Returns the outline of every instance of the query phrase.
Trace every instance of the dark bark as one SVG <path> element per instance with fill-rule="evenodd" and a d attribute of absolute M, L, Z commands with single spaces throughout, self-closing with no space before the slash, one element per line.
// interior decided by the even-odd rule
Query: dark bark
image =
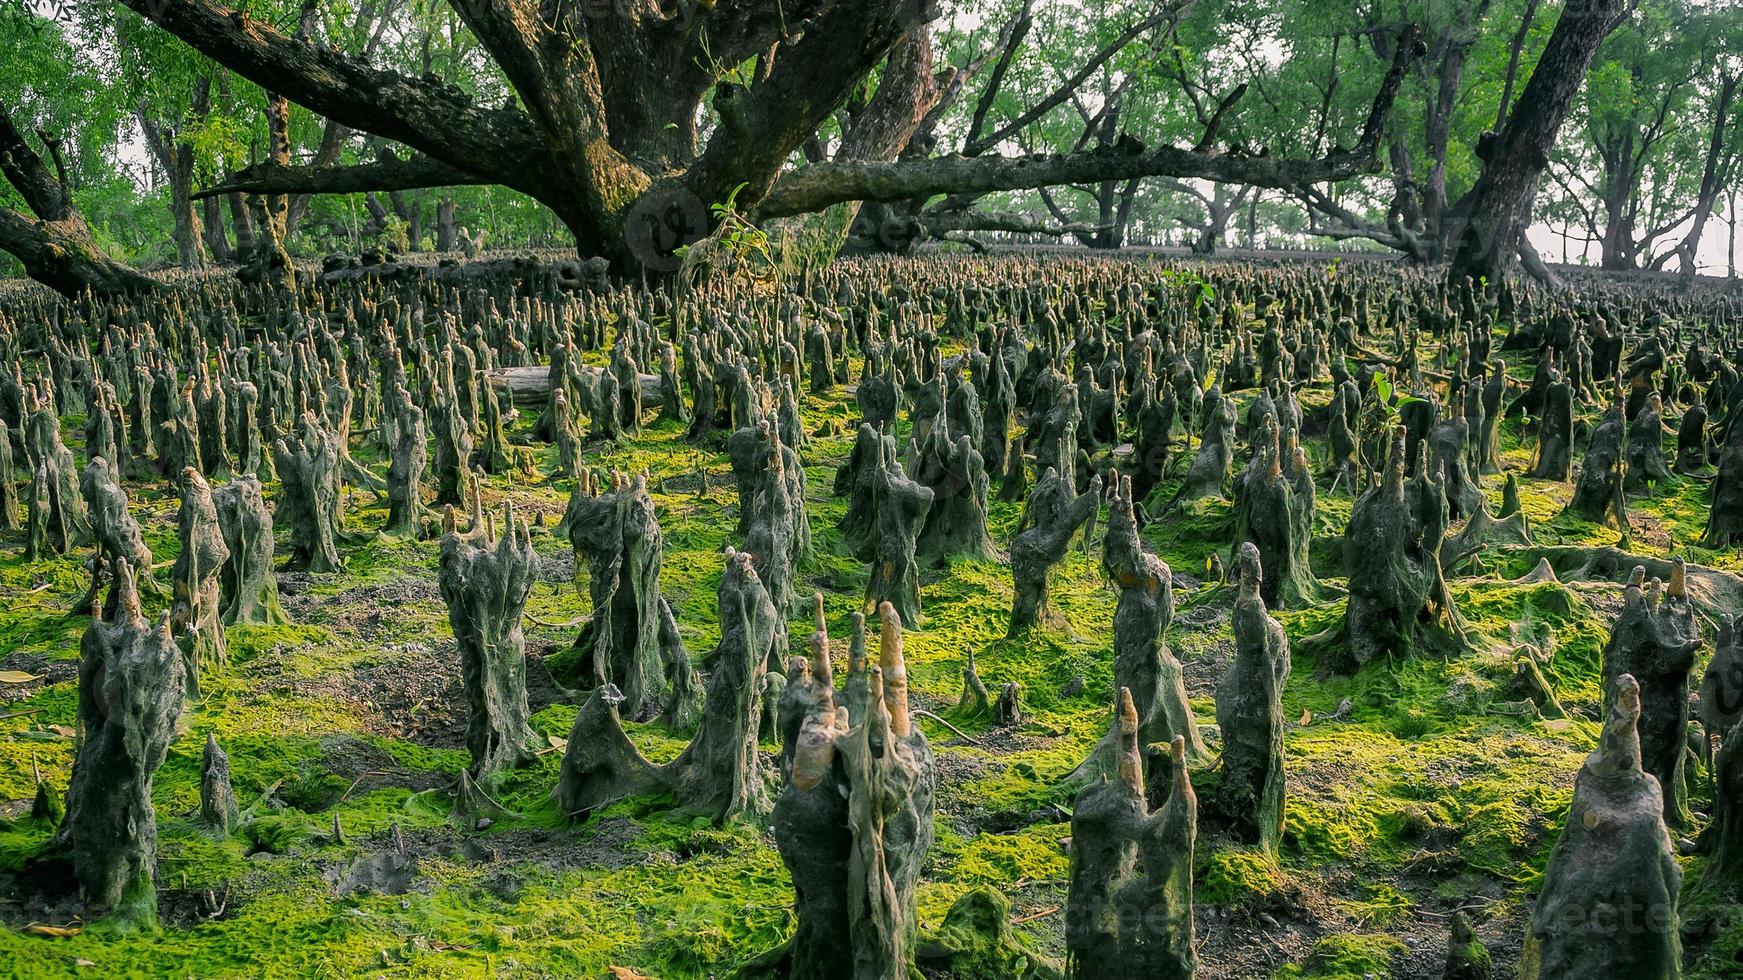
<path fill-rule="evenodd" d="M 229 237 L 224 224 L 222 211 L 223 203 L 220 197 L 210 197 L 200 201 L 203 226 L 202 238 L 210 253 L 213 261 L 221 265 L 229 263 L 232 256 Z"/>
<path fill-rule="evenodd" d="M 7 207 L 0 207 L 0 248 L 17 257 L 30 277 L 65 295 L 75 297 L 87 290 L 100 294 L 143 292 L 155 288 L 157 283 L 129 267 L 106 256 L 97 245 L 87 224 L 72 199 L 70 189 L 47 167 L 13 123 L 6 106 L 0 104 L 0 173 L 16 190 L 35 219 Z M 52 137 L 44 140 L 51 154 L 57 151 Z"/>
<path fill-rule="evenodd" d="M 895 201 L 939 193 L 979 193 L 1162 175 L 1285 188 L 1337 180 L 1372 171 L 1377 164 L 1374 154 L 1404 72 L 1414 55 L 1413 45 L 1404 43 L 1378 94 L 1356 148 L 1335 150 L 1319 160 L 1296 160 L 1165 147 L 1146 149 L 1139 144 L 1126 153 L 1087 153 L 1017 157 L 948 157 L 888 164 L 835 162 L 802 168 L 784 176 L 754 212 L 762 219 L 816 211 L 842 200 Z"/>
<path fill-rule="evenodd" d="M 1529 223 L 1538 183 L 1567 112 L 1584 81 L 1587 69 L 1600 44 L 1616 25 L 1625 0 L 1570 0 L 1504 128 L 1479 142 L 1478 155 L 1482 168 L 1466 223 L 1448 271 L 1448 282 L 1456 284 L 1465 280 L 1500 283 Z"/>

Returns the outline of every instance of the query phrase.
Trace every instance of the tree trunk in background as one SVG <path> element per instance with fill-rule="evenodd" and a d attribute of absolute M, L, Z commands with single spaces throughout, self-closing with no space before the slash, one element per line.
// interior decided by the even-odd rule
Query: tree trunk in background
<path fill-rule="evenodd" d="M 1598 145 L 1601 167 L 1600 185 L 1604 215 L 1604 231 L 1600 246 L 1600 268 L 1609 271 L 1627 271 L 1635 268 L 1638 247 L 1635 238 L 1635 201 L 1642 175 L 1634 127 L 1630 126 L 1613 140 Z"/>
<path fill-rule="evenodd" d="M 1725 155 L 1729 117 L 1736 103 L 1743 76 L 1727 73 L 1721 74 L 1719 91 L 1715 94 L 1715 113 L 1710 132 L 1701 185 L 1689 230 L 1682 242 L 1655 265 L 1661 265 L 1672 253 L 1680 258 L 1683 274 L 1691 278 L 1697 274 L 1697 250 L 1707 222 L 1718 206 L 1720 193 L 1736 168 L 1736 160 Z"/>
<path fill-rule="evenodd" d="M 364 224 L 361 230 L 362 238 L 372 238 L 379 235 L 386 229 L 390 215 L 388 209 L 382 204 L 378 195 L 374 193 L 369 193 L 364 195 L 364 205 L 370 216 L 369 221 Z"/>
<path fill-rule="evenodd" d="M 894 161 L 941 95 L 933 73 L 930 27 L 922 23 L 898 40 L 887 57 L 879 87 L 863 108 L 854 115 L 834 159 L 841 160 Z M 840 250 L 847 253 L 901 252 L 912 246 L 922 231 L 911 209 L 889 205 L 849 202 L 830 209 L 821 219 L 821 232 L 829 240 L 840 240 Z M 826 249 L 828 240 L 819 242 Z"/>
<path fill-rule="evenodd" d="M 1133 220 L 1137 193 L 1141 182 L 1141 178 L 1130 178 L 1120 192 L 1120 199 L 1113 226 L 1109 231 L 1112 238 L 1112 248 L 1117 249 L 1123 247 L 1128 238 L 1130 226 Z"/>
<path fill-rule="evenodd" d="M 178 264 L 184 270 L 196 270 L 204 267 L 206 261 L 202 224 L 196 217 L 191 197 L 193 181 L 191 159 L 183 159 L 182 149 L 188 149 L 191 158 L 191 148 L 179 143 L 173 150 L 176 165 L 169 172 L 170 206 L 174 222 L 173 237 L 177 247 Z"/>
<path fill-rule="evenodd" d="M 235 235 L 235 244 L 232 257 L 236 262 L 244 262 L 248 260 L 254 248 L 255 233 L 252 215 L 243 194 L 238 191 L 225 195 L 231 214 L 232 225 Z"/>
<path fill-rule="evenodd" d="M 188 121 L 178 120 L 167 124 L 156 119 L 142 102 L 135 113 L 148 147 L 170 191 L 169 205 L 173 221 L 173 239 L 176 243 L 179 267 L 193 271 L 203 267 L 206 259 L 201 216 L 196 215 L 192 199 L 195 162 L 194 146 L 185 138 Z M 191 120 L 203 119 L 210 110 L 211 80 L 208 75 L 197 82 L 190 100 Z"/>
<path fill-rule="evenodd" d="M 228 264 L 232 257 L 227 233 L 224 225 L 221 200 L 217 197 L 208 197 L 201 201 L 202 218 L 204 226 L 203 237 L 213 261 L 218 264 Z"/>
<path fill-rule="evenodd" d="M 1421 226 L 1429 239 L 1428 256 L 1436 262 L 1444 256 L 1447 237 L 1442 227 L 1447 205 L 1447 159 L 1452 123 L 1459 99 L 1463 72 L 1470 47 L 1475 41 L 1491 1 L 1482 0 L 1472 16 L 1460 19 L 1453 29 L 1454 33 L 1444 42 L 1447 46 L 1439 67 L 1436 98 L 1426 123 L 1425 138 L 1430 164 L 1426 187 L 1421 196 Z"/>
<path fill-rule="evenodd" d="M 336 162 L 350 129 L 329 119 L 324 127 L 321 141 L 311 162 L 311 166 L 324 167 L 331 166 Z M 286 222 L 287 234 L 296 232 L 307 214 L 315 195 L 306 193 L 291 196 Z"/>
<path fill-rule="evenodd" d="M 1240 210 L 1249 191 L 1246 187 L 1231 197 L 1226 196 L 1222 185 L 1217 185 L 1212 199 L 1206 203 L 1207 223 L 1198 230 L 1198 235 L 1191 248 L 1195 254 L 1209 256 L 1215 254 L 1226 235 L 1229 222 Z"/>
<path fill-rule="evenodd" d="M 1734 190 L 1730 195 L 1729 202 L 1728 239 L 1727 262 L 1728 278 L 1735 280 L 1737 276 L 1737 266 L 1736 262 L 1737 250 L 1737 195 Z"/>
<path fill-rule="evenodd" d="M 282 292 L 293 292 L 295 284 L 294 266 L 286 247 L 290 196 L 280 193 L 248 195 L 248 207 L 254 224 L 253 247 L 245 256 L 239 276 L 244 282 L 270 284 Z M 290 160 L 289 101 L 282 95 L 268 91 L 266 107 L 268 142 L 267 164 L 278 167 L 288 167 Z"/>
<path fill-rule="evenodd" d="M 407 229 L 407 251 L 420 251 L 423 234 L 423 224 L 421 202 L 402 191 L 390 191 L 388 196 L 394 212 L 405 224 Z"/>
<path fill-rule="evenodd" d="M 1537 186 L 1562 124 L 1600 44 L 1617 24 L 1624 0 L 1569 0 L 1512 114 L 1500 133 L 1480 140 L 1477 154 L 1482 164 L 1470 216 L 1449 269 L 1448 282 L 1456 284 L 1465 279 L 1500 283 L 1529 223 Z"/>
<path fill-rule="evenodd" d="M 451 194 L 444 194 L 437 207 L 437 250 L 444 253 L 453 252 L 458 246 L 458 234 L 456 220 L 456 202 Z"/>

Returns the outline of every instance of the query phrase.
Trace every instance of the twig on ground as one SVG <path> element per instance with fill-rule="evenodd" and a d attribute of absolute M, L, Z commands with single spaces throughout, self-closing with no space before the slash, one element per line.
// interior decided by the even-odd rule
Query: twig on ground
<path fill-rule="evenodd" d="M 965 733 L 941 717 L 929 711 L 922 709 L 912 709 L 911 713 L 931 720 L 944 727 L 966 742 L 973 745 L 980 745 L 979 740 Z"/>

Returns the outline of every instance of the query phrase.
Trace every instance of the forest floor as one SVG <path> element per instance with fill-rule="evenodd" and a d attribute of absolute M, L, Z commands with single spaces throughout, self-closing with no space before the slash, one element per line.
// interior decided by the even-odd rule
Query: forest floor
<path fill-rule="evenodd" d="M 63 886 L 18 873 L 52 829 L 28 818 L 36 770 L 57 793 L 66 787 L 73 751 L 79 638 L 89 620 L 64 614 L 87 584 L 77 560 L 21 561 L 19 540 L 0 540 L 0 669 L 31 676 L 0 683 L 0 961 L 16 976 L 607 976 L 615 965 L 657 978 L 723 976 L 792 929 L 792 887 L 766 827 L 678 822 L 651 800 L 630 800 L 572 826 L 548 798 L 576 709 L 551 679 L 589 606 L 567 543 L 550 534 L 570 492 L 566 481 L 495 478 L 483 486 L 486 508 L 508 499 L 533 520 L 541 573 L 528 606 L 529 693 L 535 726 L 554 746 L 509 780 L 500 800 L 519 815 L 478 832 L 449 826 L 450 793 L 467 761 L 456 649 L 435 583 L 437 545 L 375 539 L 387 506 L 364 491 L 348 491 L 344 572 L 279 576 L 292 626 L 231 628 L 229 665 L 189 710 L 156 782 L 161 930 L 126 934 L 81 924 Z M 1287 802 L 1284 840 L 1276 863 L 1203 825 L 1194 862 L 1202 977 L 1440 977 L 1451 911 L 1470 911 L 1503 976 L 1512 970 L 1544 863 L 1571 798 L 1572 777 L 1597 738 L 1599 657 L 1621 595 L 1611 583 L 1511 585 L 1536 562 L 1527 552 L 1488 552 L 1451 582 L 1476 648 L 1454 657 L 1422 656 L 1338 677 L 1301 651 L 1285 690 Z M 939 761 L 938 825 L 919 894 L 923 934 L 966 889 L 988 884 L 1009 898 L 1022 940 L 1061 958 L 1073 792 L 1062 782 L 1106 730 L 1111 698 L 1111 624 L 1115 601 L 1093 548 L 1075 548 L 1056 573 L 1054 599 L 1070 627 L 1006 638 L 1012 591 L 1009 569 L 995 561 L 956 561 L 923 577 L 924 620 L 905 643 L 916 704 L 951 718 L 973 742 L 922 719 Z M 736 542 L 736 494 L 722 443 L 692 447 L 672 423 L 588 452 L 592 467 L 647 472 L 667 546 L 662 582 L 693 657 L 711 650 L 718 637 L 715 593 L 725 545 Z M 1168 635 L 1208 742 L 1216 748 L 1213 691 L 1232 654 L 1229 588 L 1206 580 L 1209 556 L 1229 553 L 1231 505 L 1213 501 L 1144 529 L 1144 539 L 1173 569 L 1179 611 Z M 846 502 L 831 495 L 835 467 L 847 458 L 856 411 L 848 391 L 805 397 L 807 504 L 817 549 L 799 592 L 822 592 L 832 636 L 844 639 L 868 577 L 835 532 Z M 1681 476 L 1635 504 L 1634 550 L 1737 570 L 1738 554 L 1700 549 L 1707 485 Z M 253 818 L 231 839 L 215 840 L 196 826 L 201 748 L 210 731 L 229 753 L 238 799 Z M 1510 650 L 1553 634 L 1555 660 L 1547 672 L 1572 721 L 1509 714 Z M 1616 544 L 1617 532 L 1558 514 L 1571 487 L 1522 478 L 1520 494 L 1538 544 Z M 954 713 L 967 651 L 990 689 L 1018 681 L 1029 714 L 1020 725 L 999 729 Z M 1350 495 L 1321 488 L 1314 559 L 1320 578 L 1336 586 Z M 160 487 L 130 486 L 136 513 L 159 563 L 175 557 L 175 498 Z M 1276 615 L 1296 644 L 1342 616 L 1337 600 Z M 653 725 L 625 725 L 652 760 L 673 758 L 685 737 Z M 1723 935 L 1696 973 L 1724 977 L 1739 937 Z M 1504 466 L 1522 472 L 1531 456 L 1513 422 L 1505 432 Z M 994 502 L 992 536 L 1007 543 L 1022 505 Z M 1310 419 L 1330 398 L 1323 384 L 1299 392 Z M 792 649 L 804 649 L 812 624 L 802 615 L 790 620 Z M 69 938 L 30 934 L 29 922 L 80 929 Z M 1708 809 L 1704 772 L 1694 776 L 1695 809 Z M 1501 478 L 1487 477 L 1483 488 L 1498 507 Z M 524 437 L 534 418 L 524 412 L 509 431 Z M 63 428 L 76 452 L 82 419 Z"/>

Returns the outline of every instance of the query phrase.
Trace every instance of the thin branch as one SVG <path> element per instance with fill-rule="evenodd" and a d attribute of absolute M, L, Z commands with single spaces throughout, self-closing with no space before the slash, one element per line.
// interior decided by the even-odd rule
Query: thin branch
<path fill-rule="evenodd" d="M 1405 73 L 1421 47 L 1413 27 L 1406 31 L 1390 70 L 1381 84 L 1356 147 L 1313 159 L 1286 159 L 1230 153 L 1200 153 L 1168 146 L 1126 153 L 1102 150 L 1061 156 L 987 157 L 951 157 L 890 163 L 834 162 L 801 168 L 784 174 L 756 210 L 759 220 L 817 211 L 836 203 L 855 200 L 887 202 L 934 196 L 1035 188 L 1068 183 L 1167 176 L 1290 189 L 1374 172 L 1380 166 L 1375 153 Z"/>
<path fill-rule="evenodd" d="M 1028 126 L 1070 98 L 1090 76 L 1140 35 L 1176 17 L 1191 6 L 1195 0 L 1181 0 L 1131 25 L 1112 41 L 1101 49 L 1049 94 L 1014 119 L 987 136 L 965 141 L 962 153 L 966 156 L 976 156 L 997 145 L 1015 132 Z"/>

